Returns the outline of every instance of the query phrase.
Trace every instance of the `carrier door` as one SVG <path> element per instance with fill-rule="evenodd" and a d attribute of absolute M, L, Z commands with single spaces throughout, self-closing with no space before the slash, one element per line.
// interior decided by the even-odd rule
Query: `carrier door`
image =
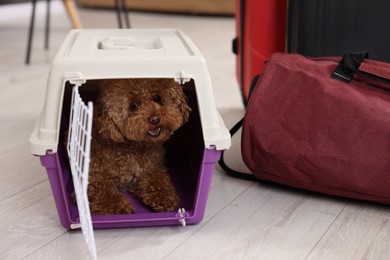
<path fill-rule="evenodd" d="M 81 227 L 86 242 L 93 258 L 97 260 L 96 248 L 92 223 L 87 192 L 89 168 L 91 136 L 92 132 L 93 106 L 91 101 L 86 105 L 81 98 L 78 89 L 79 85 L 77 84 L 73 87 L 68 137 L 68 141 L 67 148 L 76 198 L 79 213 L 80 225 L 74 225 L 70 228 L 76 228 Z"/>

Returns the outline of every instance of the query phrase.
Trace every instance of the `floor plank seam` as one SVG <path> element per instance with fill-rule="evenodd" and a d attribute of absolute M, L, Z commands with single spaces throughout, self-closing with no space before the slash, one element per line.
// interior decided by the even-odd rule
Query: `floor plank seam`
<path fill-rule="evenodd" d="M 338 219 L 341 214 L 342 214 L 349 203 L 346 203 L 344 206 L 337 215 L 332 222 L 324 232 L 322 235 L 311 249 L 308 254 L 305 258 L 305 260 L 307 260 L 313 252 L 318 245 L 320 243 L 331 228 Z"/>
<path fill-rule="evenodd" d="M 38 248 L 34 250 L 34 251 L 23 257 L 22 258 L 22 259 L 26 259 L 34 254 L 38 251 L 39 251 L 47 246 L 48 246 L 52 243 L 58 239 L 62 237 L 67 233 L 70 231 L 68 230 L 67 230 L 61 234 L 60 235 L 45 243 L 45 244 Z"/>
<path fill-rule="evenodd" d="M 6 197 L 2 199 L 0 199 L 0 203 L 13 198 L 21 194 L 22 193 L 26 192 L 30 189 L 34 188 L 36 186 L 48 181 L 48 179 L 45 179 L 41 181 L 25 188 L 21 191 L 18 191 L 18 193 L 13 194 Z"/>
<path fill-rule="evenodd" d="M 178 248 L 187 241 L 187 240 L 200 231 L 209 223 L 213 221 L 215 218 L 235 201 L 243 194 L 254 185 L 257 183 L 253 182 L 234 198 L 230 201 L 212 217 L 208 220 L 203 222 L 201 222 L 201 227 L 199 228 L 193 233 L 185 239 L 179 244 L 169 252 L 167 253 L 165 257 L 161 258 L 161 260 L 165 259 L 169 259 L 168 257 Z"/>

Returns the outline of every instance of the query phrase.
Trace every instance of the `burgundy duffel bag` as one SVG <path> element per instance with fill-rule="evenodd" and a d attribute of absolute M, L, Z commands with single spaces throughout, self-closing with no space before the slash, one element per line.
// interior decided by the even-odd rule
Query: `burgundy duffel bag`
<path fill-rule="evenodd" d="M 350 54 L 340 58 L 310 58 L 295 54 L 278 53 L 271 56 L 255 85 L 251 94 L 244 119 L 242 133 L 242 147 L 243 160 L 256 178 L 283 184 L 294 187 L 335 195 L 390 204 L 390 64 L 366 59 L 364 54 Z"/>

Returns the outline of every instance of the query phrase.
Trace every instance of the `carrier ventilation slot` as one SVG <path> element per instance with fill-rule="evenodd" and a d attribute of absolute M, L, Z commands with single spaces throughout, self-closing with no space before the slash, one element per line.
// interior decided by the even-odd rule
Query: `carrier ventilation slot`
<path fill-rule="evenodd" d="M 96 248 L 87 193 L 89 167 L 91 135 L 92 126 L 93 108 L 92 101 L 85 105 L 80 96 L 78 89 L 78 85 L 73 87 L 72 96 L 70 119 L 68 134 L 68 141 L 67 148 L 76 197 L 81 229 L 88 247 L 93 259 L 97 259 Z"/>

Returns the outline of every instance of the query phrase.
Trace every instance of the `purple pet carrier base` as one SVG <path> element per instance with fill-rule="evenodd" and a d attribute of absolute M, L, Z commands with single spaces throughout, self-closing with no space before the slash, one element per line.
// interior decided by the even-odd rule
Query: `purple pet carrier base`
<path fill-rule="evenodd" d="M 215 164 L 219 160 L 221 151 L 214 149 L 204 149 L 200 167 L 196 182 L 196 188 L 190 187 L 191 183 L 182 182 L 179 186 L 176 184 L 177 191 L 181 200 L 180 208 L 185 208 L 184 217 L 186 224 L 197 224 L 203 219 Z M 71 180 L 71 175 L 62 162 L 61 156 L 57 153 L 53 153 L 47 152 L 45 156 L 40 156 L 41 163 L 46 169 L 60 221 L 63 227 L 69 228 L 73 225 L 77 226 L 79 223 L 78 212 L 76 204 L 72 201 L 69 188 Z M 180 213 L 176 212 L 171 212 L 157 213 L 151 211 L 135 198 L 131 198 L 132 203 L 136 210 L 135 214 L 92 216 L 93 228 L 109 228 L 132 227 L 151 226 L 174 225 L 181 225 L 180 221 Z M 172 173 L 176 170 L 170 170 L 171 178 L 175 185 L 175 176 L 184 175 L 183 171 L 179 174 Z M 194 190 L 194 194 L 192 195 L 185 191 Z M 132 195 L 128 194 L 129 198 Z"/>

